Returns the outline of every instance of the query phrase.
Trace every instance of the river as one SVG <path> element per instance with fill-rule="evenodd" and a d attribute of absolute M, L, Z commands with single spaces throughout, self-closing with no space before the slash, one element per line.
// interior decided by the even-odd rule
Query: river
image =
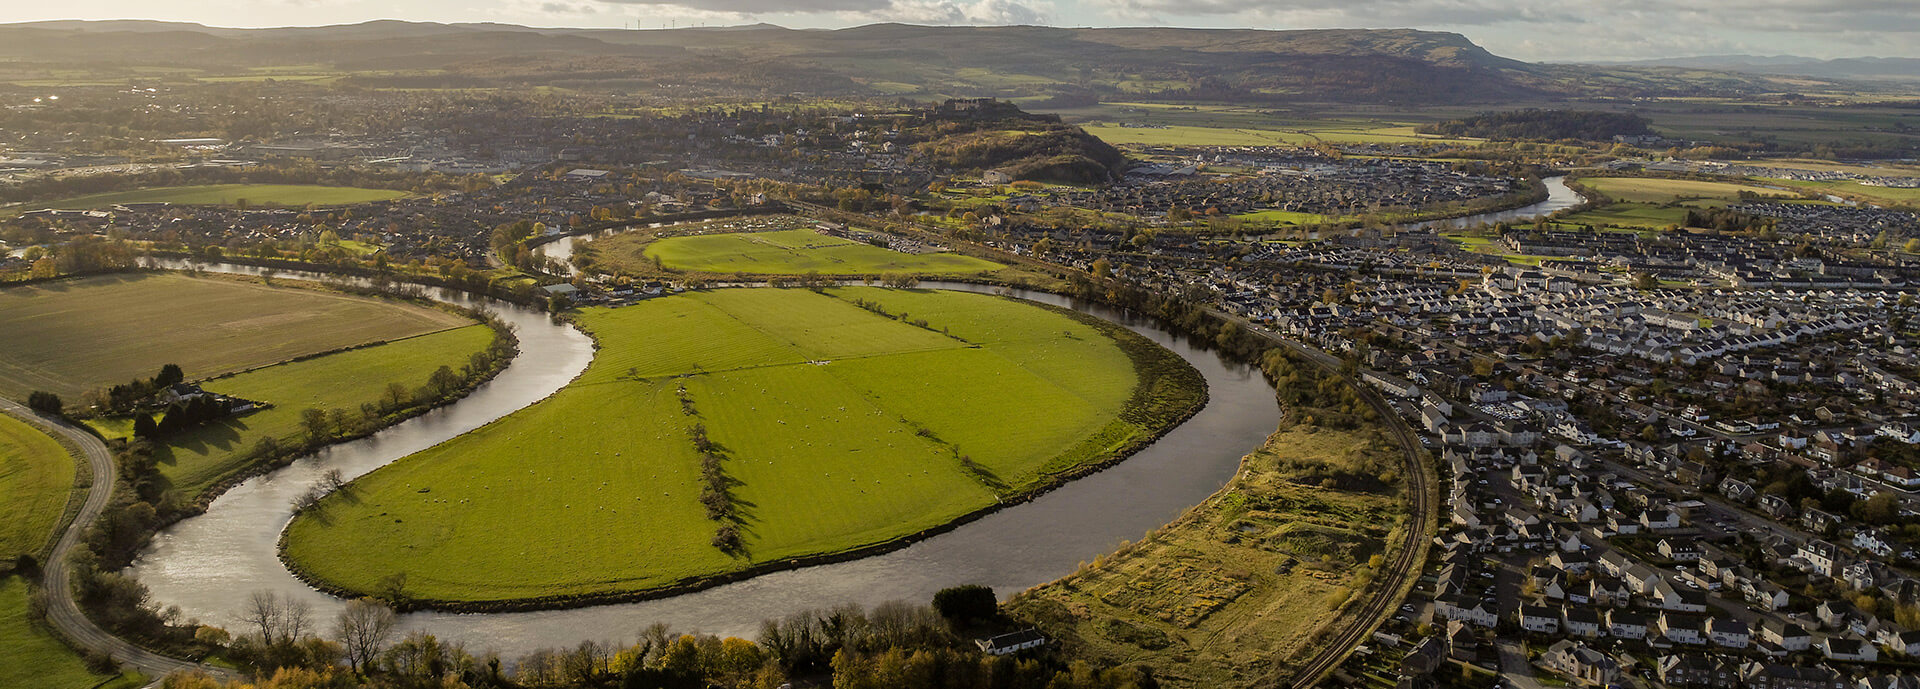
<path fill-rule="evenodd" d="M 871 605 L 893 600 L 925 602 L 940 588 L 967 583 L 988 584 L 1003 596 L 1059 578 L 1128 539 L 1137 539 L 1218 490 L 1231 477 L 1242 454 L 1260 445 L 1280 419 L 1273 391 L 1256 370 L 1229 362 L 1123 312 L 1046 293 L 1014 292 L 1016 297 L 1072 308 L 1120 323 L 1162 344 L 1192 363 L 1208 381 L 1211 401 L 1198 415 L 1126 461 L 1046 494 L 900 550 L 859 560 L 780 572 L 668 599 L 566 610 L 489 614 L 411 613 L 401 624 L 508 655 L 587 640 L 630 641 L 644 625 L 663 621 L 677 630 L 751 636 L 761 620 L 844 603 Z M 553 324 L 543 313 L 443 290 L 435 298 L 488 309 L 516 328 L 522 352 L 503 373 L 465 399 L 362 440 L 337 445 L 267 475 L 248 480 L 216 499 L 205 513 L 162 531 L 131 568 L 159 604 L 179 606 L 185 617 L 240 630 L 243 600 L 254 590 L 280 591 L 307 601 L 324 628 L 343 603 L 294 579 L 275 556 L 278 534 L 291 517 L 290 502 L 334 468 L 351 478 L 476 428 L 549 395 L 584 370 L 592 355 L 590 340 L 570 326 Z M 993 288 L 940 282 L 926 287 L 988 292 Z M 208 266 L 226 272 L 259 272 L 247 266 Z M 315 277 L 278 270 L 279 279 Z"/>
<path fill-rule="evenodd" d="M 1014 291 L 1012 296 L 1082 311 L 1123 325 L 1175 351 L 1204 375 L 1211 391 L 1209 405 L 1187 422 L 1128 460 L 1039 497 L 897 551 L 858 560 L 780 572 L 668 599 L 565 610 L 491 614 L 410 613 L 401 624 L 506 655 L 591 640 L 630 641 L 643 626 L 660 621 L 681 630 L 751 637 L 762 620 L 844 603 L 872 605 L 893 600 L 926 601 L 940 588 L 969 583 L 991 585 L 1002 597 L 1065 576 L 1078 566 L 1162 525 L 1219 489 L 1234 473 L 1239 459 L 1274 430 L 1280 417 L 1272 389 L 1255 370 L 1230 362 L 1128 313 L 1042 292 Z M 207 512 L 160 532 L 131 569 L 161 605 L 178 605 L 185 616 L 239 630 L 241 605 L 249 592 L 271 589 L 309 601 L 324 628 L 343 603 L 294 579 L 276 557 L 277 536 L 291 518 L 291 501 L 335 468 L 351 478 L 465 433 L 548 396 L 583 371 L 592 358 L 591 340 L 570 326 L 555 324 L 542 312 L 449 290 L 433 290 L 435 299 L 488 310 L 516 328 L 522 352 L 502 374 L 459 402 L 357 441 L 334 446 L 267 475 L 248 480 L 214 500 Z M 1582 199 L 1558 177 L 1550 177 L 1548 199 L 1522 208 L 1421 225 L 1519 221 L 1573 206 Z M 544 255 L 564 262 L 573 247 L 571 236 L 540 247 Z M 924 287 L 989 293 L 997 289 L 959 283 L 926 283 Z M 216 264 L 203 269 L 258 274 L 258 267 Z M 319 279 L 327 276 L 275 271 L 282 279 Z"/>

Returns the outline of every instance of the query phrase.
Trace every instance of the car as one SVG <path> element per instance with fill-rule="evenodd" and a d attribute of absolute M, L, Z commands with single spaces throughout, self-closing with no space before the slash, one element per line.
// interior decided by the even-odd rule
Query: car
<path fill-rule="evenodd" d="M 1412 613 L 1415 609 L 1415 605 L 1408 603 L 1410 604 L 1404 604 L 1401 608 L 1402 611 Z"/>

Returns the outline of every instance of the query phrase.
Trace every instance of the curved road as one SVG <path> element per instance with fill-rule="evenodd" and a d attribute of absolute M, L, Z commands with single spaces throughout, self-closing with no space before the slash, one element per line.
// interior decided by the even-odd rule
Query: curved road
<path fill-rule="evenodd" d="M 100 439 L 61 420 L 45 417 L 11 400 L 0 399 L 0 410 L 34 423 L 69 440 L 83 452 L 93 479 L 81 509 L 60 536 L 43 570 L 42 584 L 47 590 L 46 620 L 73 644 L 108 656 L 149 676 L 156 684 L 168 674 L 197 669 L 221 679 L 238 679 L 231 671 L 157 654 L 138 647 L 100 628 L 83 614 L 74 598 L 69 557 L 80 542 L 85 529 L 101 516 L 111 497 L 115 474 L 111 453 Z"/>

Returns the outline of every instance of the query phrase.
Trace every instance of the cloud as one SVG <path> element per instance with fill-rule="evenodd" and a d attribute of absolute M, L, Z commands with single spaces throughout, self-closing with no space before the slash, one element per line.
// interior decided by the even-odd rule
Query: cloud
<path fill-rule="evenodd" d="M 647 8 L 655 13 L 692 14 L 711 18 L 750 21 L 765 15 L 829 15 L 851 23 L 876 22 L 902 22 L 926 24 L 969 24 L 992 25 L 1047 23 L 1049 15 L 1044 6 L 1012 0 L 596 0 L 600 2 Z"/>

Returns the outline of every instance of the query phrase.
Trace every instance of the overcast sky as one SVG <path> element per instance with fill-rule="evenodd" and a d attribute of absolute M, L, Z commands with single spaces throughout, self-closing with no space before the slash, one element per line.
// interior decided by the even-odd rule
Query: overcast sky
<path fill-rule="evenodd" d="M 1361 0 L 68 0 L 64 2 L 8 1 L 0 10 L 0 22 L 58 19 L 160 19 L 239 27 L 338 24 L 380 19 L 453 22 L 502 22 L 538 26 L 650 28 L 766 22 L 799 28 L 833 28 L 888 21 L 934 24 L 1041 24 L 1059 26 L 1174 26 L 1284 29 L 1307 28 L 1417 28 L 1460 32 L 1498 54 L 1533 61 L 1606 60 L 1743 53 L 1764 55 L 1791 54 L 1826 58 L 1867 56 L 1920 57 L 1920 0 Z"/>

